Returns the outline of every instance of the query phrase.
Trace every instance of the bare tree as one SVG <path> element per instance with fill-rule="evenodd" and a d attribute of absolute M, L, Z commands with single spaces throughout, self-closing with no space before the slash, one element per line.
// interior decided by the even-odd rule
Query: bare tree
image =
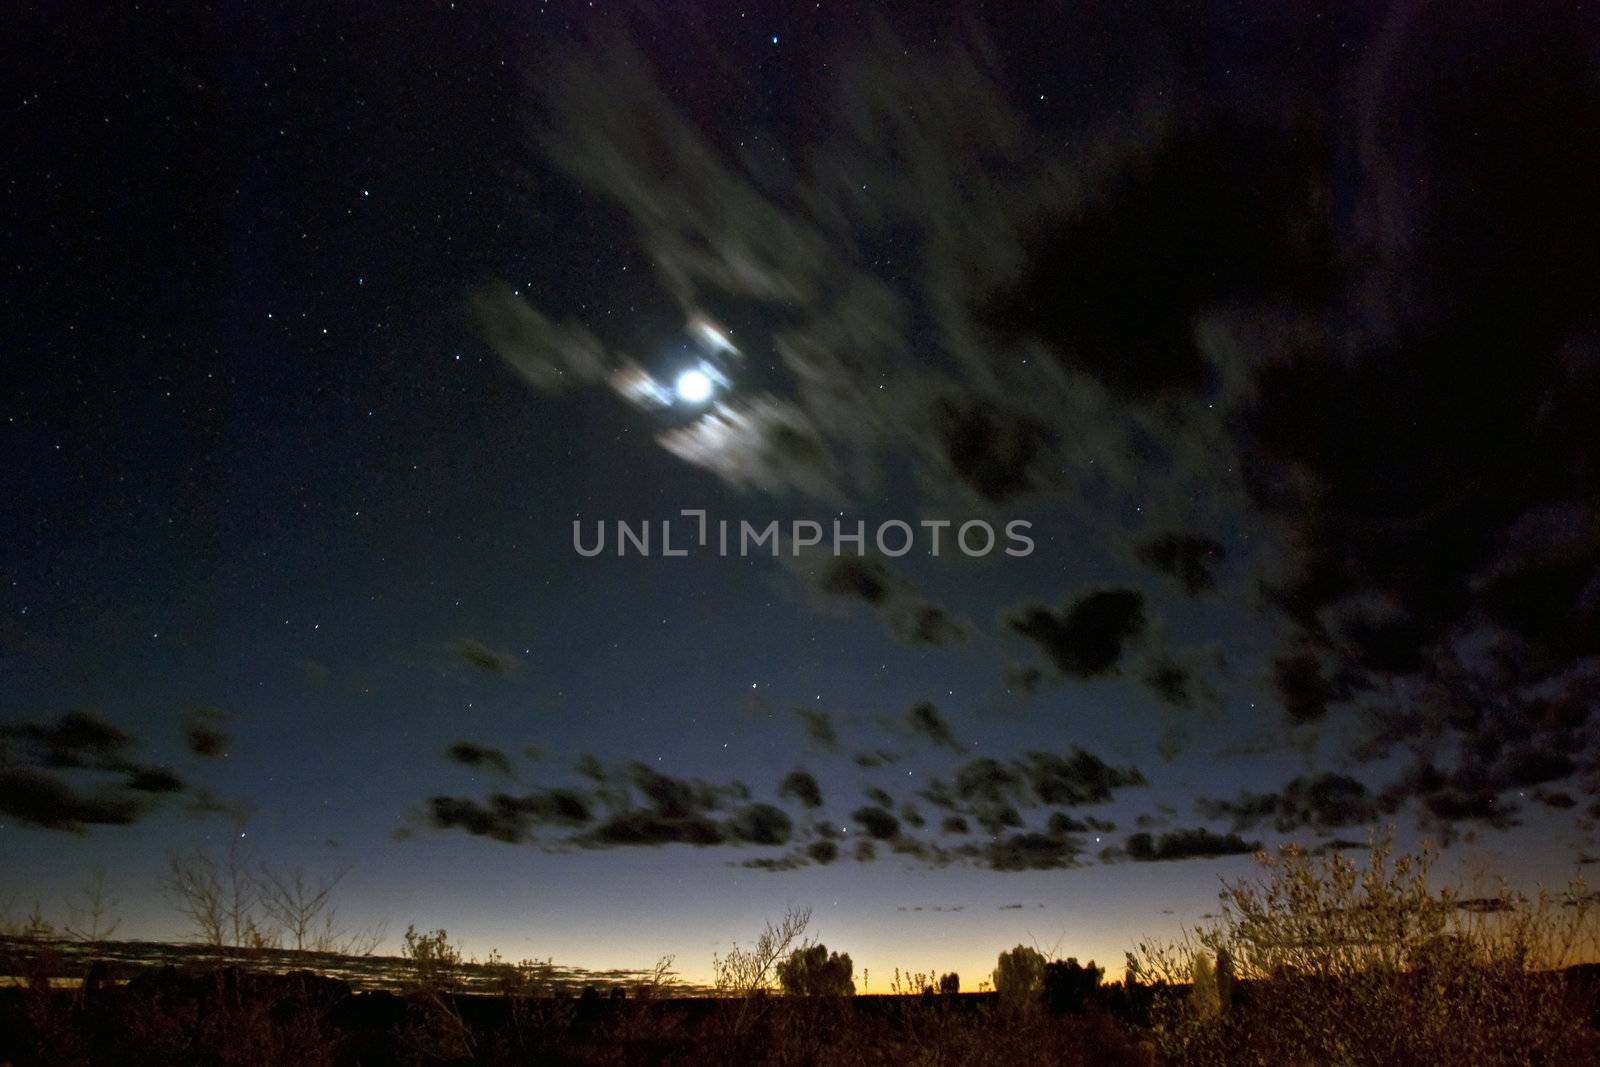
<path fill-rule="evenodd" d="M 260 902 L 260 890 L 250 870 L 248 852 L 234 839 L 221 860 L 200 849 L 184 854 L 170 853 L 160 883 L 161 889 L 173 906 L 190 920 L 202 943 L 217 946 L 269 947 L 275 939 L 271 930 L 256 923 L 256 910 Z"/>
<path fill-rule="evenodd" d="M 267 916 L 282 933 L 287 944 L 295 949 L 344 955 L 370 955 L 385 938 L 387 927 L 382 921 L 371 927 L 352 929 L 338 924 L 333 892 L 348 873 L 348 867 L 326 878 L 312 878 L 300 867 L 280 871 L 264 864 L 258 868 L 256 879 L 260 905 Z"/>
<path fill-rule="evenodd" d="M 121 917 L 115 913 L 121 904 L 108 892 L 106 872 L 103 865 L 96 865 L 89 874 L 84 885 L 75 896 L 68 899 L 69 917 L 65 930 L 70 936 L 80 941 L 91 943 L 103 942 L 111 937 L 121 924 Z"/>
<path fill-rule="evenodd" d="M 348 871 L 343 869 L 326 879 L 309 880 L 303 868 L 297 867 L 284 871 L 261 865 L 256 880 L 260 903 L 267 915 L 283 932 L 286 943 L 297 950 L 331 951 L 337 935 L 333 922 L 332 892 Z"/>
<path fill-rule="evenodd" d="M 727 996 L 748 997 L 769 986 L 777 964 L 797 948 L 809 947 L 802 939 L 811 917 L 811 909 L 790 906 L 777 924 L 769 922 L 753 946 L 747 949 L 734 944 L 726 956 L 714 956 L 713 963 L 716 987 Z"/>

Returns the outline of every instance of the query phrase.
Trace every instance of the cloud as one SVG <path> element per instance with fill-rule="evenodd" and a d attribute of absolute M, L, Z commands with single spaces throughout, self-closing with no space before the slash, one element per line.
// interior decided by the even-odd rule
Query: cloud
<path fill-rule="evenodd" d="M 505 776 L 512 776 L 513 768 L 509 757 L 499 749 L 469 741 L 458 741 L 449 746 L 445 756 L 452 761 L 470 767 L 487 769 Z"/>
<path fill-rule="evenodd" d="M 493 283 L 472 296 L 471 304 L 477 326 L 486 343 L 527 382 L 542 391 L 553 393 L 602 380 L 614 363 L 592 332 L 574 323 L 555 323 L 523 300 L 505 283 Z"/>
<path fill-rule="evenodd" d="M 1010 627 L 1039 646 L 1061 674 L 1081 679 L 1092 678 L 1110 673 L 1120 659 L 1125 643 L 1141 634 L 1145 628 L 1144 599 L 1136 590 L 1100 590 L 1086 595 L 1063 614 L 1041 606 L 1028 606 L 1009 620 Z"/>
<path fill-rule="evenodd" d="M 986 400 L 961 400 L 945 397 L 933 405 L 933 431 L 943 457 L 958 480 L 990 504 L 1002 504 L 1036 487 L 1031 469 L 1044 450 L 1047 434 L 1044 425 L 1023 414 L 1004 410 Z"/>
<path fill-rule="evenodd" d="M 1318 722 L 1326 716 L 1329 704 L 1350 698 L 1352 687 L 1347 679 L 1330 679 L 1325 676 L 1321 662 L 1315 655 L 1308 653 L 1276 658 L 1273 663 L 1273 679 L 1282 700 L 1284 710 L 1290 722 L 1299 725 Z"/>
<path fill-rule="evenodd" d="M 192 754 L 206 758 L 215 758 L 226 756 L 232 743 L 232 737 L 225 727 L 226 715 L 218 709 L 207 708 L 194 710 L 187 716 L 185 726 L 185 738 L 188 749 Z"/>
<path fill-rule="evenodd" d="M 1261 849 L 1261 842 L 1249 842 L 1232 833 L 1219 835 L 1203 828 L 1176 830 L 1162 833 L 1158 836 L 1145 832 L 1138 832 L 1126 837 L 1121 853 L 1127 858 L 1139 862 L 1173 861 L 1194 858 L 1211 858 L 1234 855 L 1253 854 Z"/>
<path fill-rule="evenodd" d="M 1140 679 L 1162 703 L 1177 707 L 1188 707 L 1192 702 L 1189 671 L 1181 665 L 1163 656 L 1150 661 Z"/>
<path fill-rule="evenodd" d="M 826 595 L 856 599 L 873 606 L 884 605 L 897 591 L 898 580 L 892 573 L 886 561 L 879 557 L 842 555 L 829 557 L 819 570 L 815 586 Z"/>
<path fill-rule="evenodd" d="M 1360 780 L 1342 774 L 1322 773 L 1317 775 L 1296 777 L 1276 793 L 1243 793 L 1233 800 L 1201 800 L 1197 805 L 1198 812 L 1206 818 L 1229 820 L 1235 830 L 1248 831 L 1267 824 L 1283 834 L 1303 829 L 1320 831 L 1376 822 L 1383 812 L 1383 805 Z"/>
<path fill-rule="evenodd" d="M 900 821 L 890 812 L 879 806 L 863 806 L 853 811 L 851 818 L 863 828 L 867 834 L 876 839 L 889 840 L 896 838 L 900 832 Z"/>
<path fill-rule="evenodd" d="M 823 802 L 822 792 L 818 783 L 813 775 L 803 770 L 794 770 L 785 776 L 779 787 L 779 797 L 795 799 L 805 808 L 814 809 L 821 807 Z"/>
<path fill-rule="evenodd" d="M 114 767 L 136 743 L 133 737 L 91 711 L 75 711 L 64 714 L 52 724 L 25 722 L 0 725 L 0 740 L 9 739 L 22 743 L 30 750 L 32 760 L 42 765 L 56 767 Z"/>
<path fill-rule="evenodd" d="M 0 770 L 0 813 L 24 823 L 48 829 L 84 834 L 92 825 L 132 825 L 147 813 L 148 805 L 136 792 L 104 788 L 88 793 L 79 790 L 57 775 L 32 769 Z"/>
<path fill-rule="evenodd" d="M 1041 806 L 1079 806 L 1103 803 L 1112 800 L 1117 789 L 1146 785 L 1145 777 L 1135 768 L 1115 768 L 1088 751 L 1073 746 L 1065 755 L 1044 751 L 1029 751 L 1019 758 L 1004 760 L 981 756 L 957 767 L 952 784 L 936 778 L 921 792 L 922 797 L 943 810 L 972 818 L 994 833 L 1000 827 L 1020 825 L 1020 811 Z"/>
<path fill-rule="evenodd" d="M 1037 666 L 1012 664 L 1006 667 L 1003 677 L 1003 683 L 1008 691 L 1013 691 L 1024 697 L 1029 697 L 1037 692 L 1043 680 L 1043 673 Z"/>
<path fill-rule="evenodd" d="M 453 645 L 456 652 L 468 663 L 485 672 L 500 675 L 510 674 L 518 667 L 520 660 L 512 654 L 497 651 L 472 638 L 459 638 Z"/>
<path fill-rule="evenodd" d="M 922 596 L 911 582 L 898 572 L 881 555 L 810 556 L 791 560 L 788 564 L 804 572 L 815 591 L 825 597 L 857 601 L 872 607 L 892 636 L 904 643 L 913 646 L 945 647 L 965 642 L 971 634 L 967 623 Z"/>
<path fill-rule="evenodd" d="M 521 795 L 493 792 L 484 803 L 460 797 L 434 796 L 428 800 L 428 814 L 431 824 L 438 829 L 460 828 L 470 834 L 513 844 L 534 841 L 537 829 L 547 826 L 582 826 L 593 818 L 589 800 L 577 791 L 563 789 L 535 790 Z"/>
<path fill-rule="evenodd" d="M 837 845 L 831 840 L 821 840 L 814 842 L 807 846 L 806 853 L 811 860 L 821 865 L 826 865 L 835 861 L 838 857 L 839 851 Z"/>
<path fill-rule="evenodd" d="M 736 813 L 726 824 L 727 831 L 735 840 L 756 845 L 782 845 L 788 841 L 793 830 L 793 821 L 786 811 L 769 804 L 754 804 Z"/>
<path fill-rule="evenodd" d="M 962 846 L 979 854 L 989 868 L 999 871 L 1047 870 L 1068 868 L 1079 865 L 1079 859 L 1083 852 L 1082 842 L 1075 837 L 1033 832 L 1025 832 L 996 838 L 981 845 Z"/>
<path fill-rule="evenodd" d="M 739 388 L 714 415 L 657 434 L 665 448 L 742 489 L 877 499 L 889 470 L 911 491 L 990 508 L 1049 496 L 1192 596 L 1227 578 L 1267 592 L 1261 618 L 1284 642 L 1264 659 L 1297 735 L 1339 736 L 1363 762 L 1425 746 L 1444 787 L 1396 782 L 1396 793 L 1443 820 L 1453 811 L 1508 818 L 1493 791 L 1511 781 L 1594 764 L 1592 709 L 1572 665 L 1600 654 L 1600 508 L 1594 482 L 1600 451 L 1587 427 L 1600 403 L 1597 327 L 1600 152 L 1589 117 L 1600 108 L 1585 13 L 1550 6 L 1508 23 L 1489 8 L 1451 17 L 1412 5 L 1373 9 L 1350 24 L 1363 45 L 1320 67 L 1288 64 L 1310 24 L 1286 12 L 1258 26 L 1263 45 L 1223 88 L 1182 99 L 1176 88 L 1211 77 L 1157 14 L 1127 22 L 1078 6 L 1049 16 L 1062 41 L 1121 41 L 1115 64 L 1086 51 L 1069 60 L 1099 74 L 1064 122 L 1019 106 L 979 27 L 930 49 L 908 49 L 886 29 L 854 36 L 799 89 L 820 115 L 780 152 L 757 148 L 741 123 L 699 124 L 635 49 L 558 53 L 546 67 L 537 141 L 555 167 L 631 219 L 642 254 L 687 321 L 705 309 L 749 305 L 773 373 Z M 585 383 L 603 390 L 626 366 L 594 323 L 565 323 L 500 287 L 477 300 L 482 332 L 513 370 L 546 393 Z M 1073 626 L 1073 613 L 1037 606 L 1012 622 L 1064 676 L 1111 674 L 1140 625 Z M 868 583 L 853 593 L 911 643 L 955 641 L 937 607 L 889 614 Z M 1484 737 L 1509 745 L 1522 765 L 1501 767 L 1477 749 Z M 741 75 L 708 67 L 695 92 L 714 95 Z M 1171 674 L 1153 684 L 1172 705 L 1182 702 Z M 1017 673 L 1007 687 L 1032 693 L 1041 677 Z M 906 252 L 881 265 L 873 251 L 891 241 Z M 1416 80 L 1419 69 L 1451 69 L 1451 78 Z"/>
<path fill-rule="evenodd" d="M 823 711 L 802 707 L 794 709 L 804 724 L 807 735 L 815 742 L 829 749 L 837 749 L 840 744 L 829 713 Z"/>
<path fill-rule="evenodd" d="M 1197 595 L 1215 588 L 1216 580 L 1212 568 L 1224 561 L 1226 547 L 1213 538 L 1167 532 L 1139 546 L 1137 556 L 1141 562 L 1175 579 L 1189 595 Z"/>
<path fill-rule="evenodd" d="M 950 726 L 932 703 L 923 701 L 913 705 L 906 714 L 906 723 L 912 732 L 926 738 L 936 745 L 949 748 L 958 752 L 963 751 Z"/>
<path fill-rule="evenodd" d="M 185 792 L 187 784 L 170 770 L 136 761 L 132 756 L 139 743 L 136 738 L 92 711 L 73 711 L 52 722 L 25 721 L 0 724 L 0 813 L 34 826 L 80 834 L 97 825 L 131 825 L 154 811 L 159 797 Z"/>

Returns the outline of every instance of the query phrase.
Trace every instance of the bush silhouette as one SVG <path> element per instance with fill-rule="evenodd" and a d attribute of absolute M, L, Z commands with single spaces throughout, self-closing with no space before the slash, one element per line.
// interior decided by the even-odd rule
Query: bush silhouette
<path fill-rule="evenodd" d="M 1003 1004 L 1013 1007 L 1024 1006 L 1031 1002 L 1041 988 L 1046 960 L 1041 953 L 1030 947 L 1018 944 L 1014 949 L 1000 954 L 993 975 L 994 987 Z"/>
<path fill-rule="evenodd" d="M 939 983 L 939 993 L 947 995 L 953 995 L 959 993 L 960 985 L 959 975 L 953 972 L 941 976 Z"/>
<path fill-rule="evenodd" d="M 783 991 L 790 996 L 848 996 L 854 994 L 853 965 L 848 954 L 829 953 L 825 945 L 817 944 L 794 951 L 777 965 L 776 974 Z"/>
<path fill-rule="evenodd" d="M 1081 1014 L 1086 1010 L 1090 998 L 1102 979 L 1104 971 L 1091 960 L 1087 965 L 1080 965 L 1076 958 L 1051 961 L 1044 966 L 1042 980 L 1045 1005 L 1054 1015 Z"/>
<path fill-rule="evenodd" d="M 1151 1026 L 1157 1046 L 1172 1061 L 1194 1064 L 1273 1063 L 1439 1063 L 1508 1064 L 1600 1062 L 1600 1042 L 1567 999 L 1567 981 L 1561 971 L 1595 944 L 1595 898 L 1579 881 L 1562 893 L 1523 894 L 1504 884 L 1493 896 L 1465 897 L 1453 888 L 1429 885 L 1436 854 L 1427 844 L 1418 855 L 1395 855 L 1386 839 L 1372 843 L 1365 867 L 1337 851 L 1317 857 L 1291 846 L 1261 857 L 1263 877 L 1224 883 L 1220 919 L 1176 946 L 1140 945 L 1139 976 L 1156 984 Z"/>

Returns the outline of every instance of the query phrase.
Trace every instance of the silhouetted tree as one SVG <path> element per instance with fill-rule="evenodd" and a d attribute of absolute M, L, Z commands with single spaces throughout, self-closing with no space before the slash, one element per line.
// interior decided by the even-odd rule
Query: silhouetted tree
<path fill-rule="evenodd" d="M 1195 1016 L 1202 1019 L 1214 1018 L 1221 1010 L 1219 1001 L 1217 976 L 1210 955 L 1202 951 L 1196 951 L 1193 956 L 1191 975 L 1190 1003 Z"/>
<path fill-rule="evenodd" d="M 1235 970 L 1232 958 L 1226 947 L 1218 946 L 1215 965 L 1215 976 L 1220 1010 L 1227 1011 L 1232 1001 L 1235 979 Z"/>
<path fill-rule="evenodd" d="M 159 883 L 163 893 L 178 911 L 189 919 L 202 942 L 215 946 L 267 947 L 275 942 L 272 933 L 257 923 L 256 913 L 260 900 L 259 887 L 251 872 L 249 854 L 234 840 L 221 860 L 199 849 L 186 854 L 170 853 Z"/>
<path fill-rule="evenodd" d="M 939 993 L 947 995 L 954 995 L 959 993 L 960 983 L 959 977 L 957 973 L 951 972 L 942 976 L 939 981 Z"/>
<path fill-rule="evenodd" d="M 1092 961 L 1082 966 L 1075 958 L 1056 960 L 1045 964 L 1042 977 L 1045 1005 L 1054 1014 L 1082 1014 L 1086 1008 L 1091 994 L 1099 984 L 1105 972 Z"/>
<path fill-rule="evenodd" d="M 92 943 L 104 941 L 112 935 L 120 925 L 120 917 L 114 914 L 119 904 L 108 892 L 105 868 L 97 865 L 91 872 L 84 886 L 76 897 L 69 899 L 70 919 L 64 930 L 76 940 Z"/>
<path fill-rule="evenodd" d="M 993 985 L 1002 1002 L 1011 1006 L 1021 1006 L 1031 1001 L 1041 987 L 1045 963 L 1043 955 L 1033 948 L 1019 944 L 1014 949 L 1000 954 L 993 975 Z"/>
<path fill-rule="evenodd" d="M 795 950 L 777 966 L 776 973 L 781 986 L 785 993 L 792 996 L 846 996 L 854 994 L 853 965 L 848 954 L 829 953 L 824 945 L 818 944 Z"/>

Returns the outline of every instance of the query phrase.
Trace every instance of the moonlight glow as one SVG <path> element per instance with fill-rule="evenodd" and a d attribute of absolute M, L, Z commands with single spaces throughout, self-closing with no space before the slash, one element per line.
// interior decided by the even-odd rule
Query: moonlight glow
<path fill-rule="evenodd" d="M 685 403 L 696 404 L 704 402 L 711 396 L 714 386 L 712 379 L 701 369 L 695 368 L 684 371 L 677 379 L 675 387 L 678 398 Z"/>

